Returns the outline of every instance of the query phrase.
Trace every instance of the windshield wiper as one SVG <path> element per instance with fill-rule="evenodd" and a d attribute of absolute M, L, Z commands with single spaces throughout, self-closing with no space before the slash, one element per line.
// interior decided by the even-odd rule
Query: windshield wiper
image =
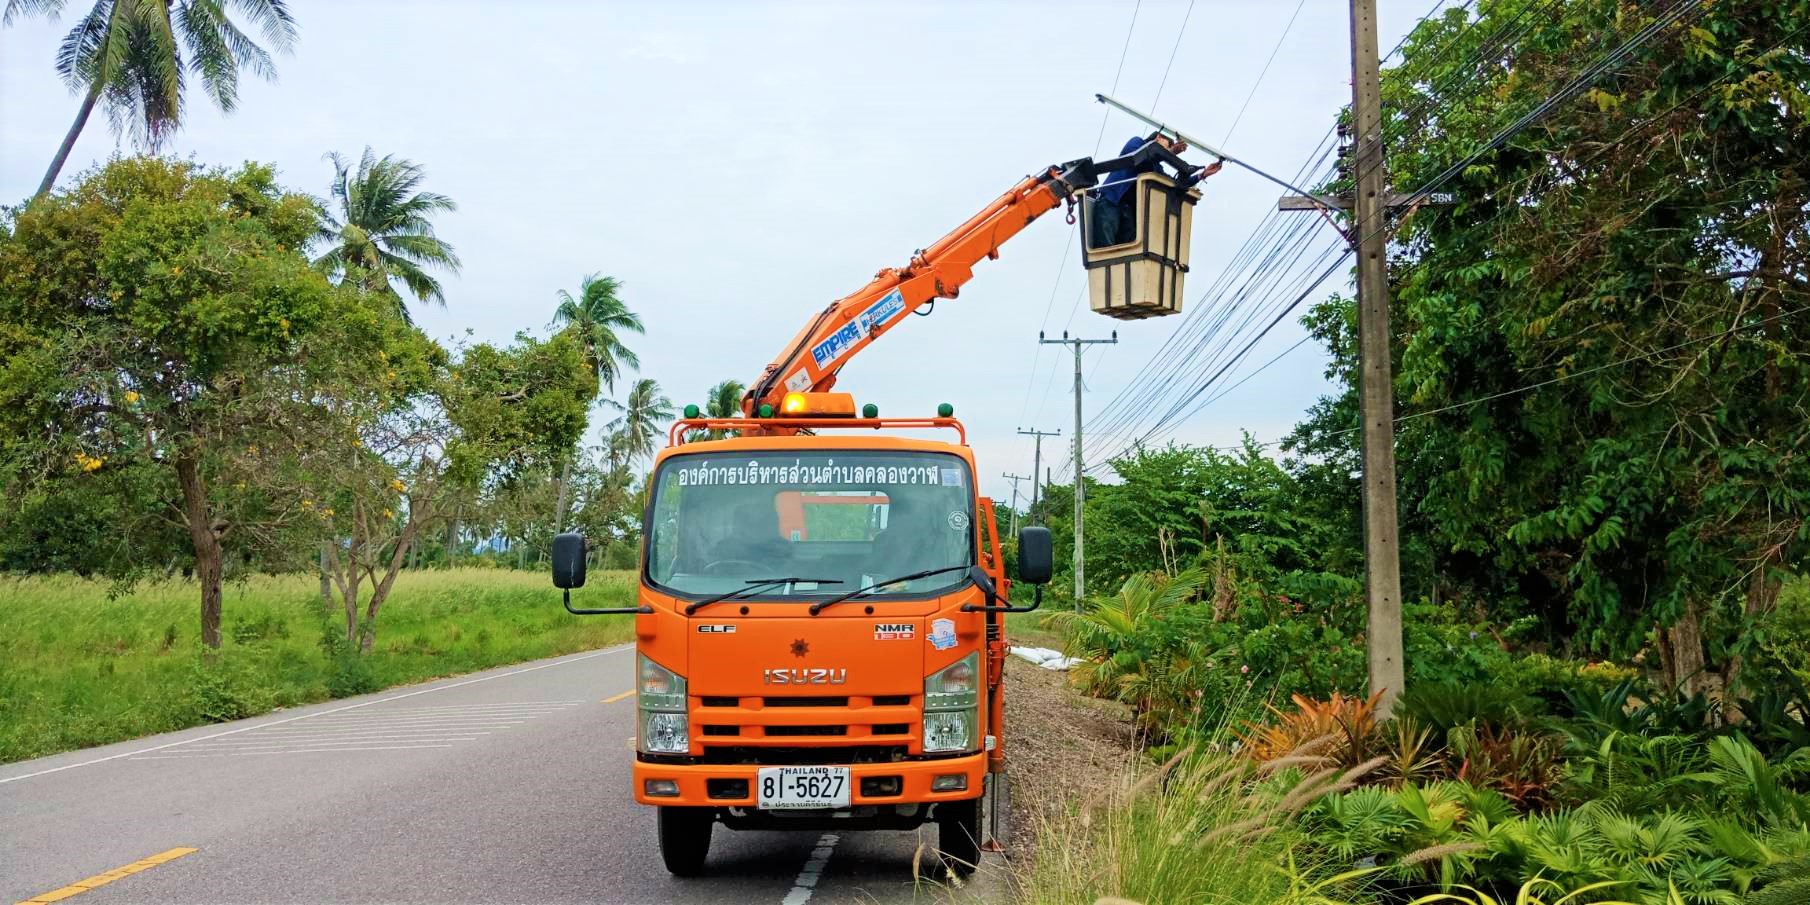
<path fill-rule="evenodd" d="M 811 615 L 816 615 L 828 607 L 866 594 L 880 588 L 970 568 L 969 564 L 960 564 L 917 572 L 876 582 L 837 597 L 813 604 L 810 608 Z"/>
<path fill-rule="evenodd" d="M 685 615 L 690 616 L 703 607 L 726 600 L 739 599 L 746 595 L 773 585 L 789 585 L 808 582 L 820 584 L 840 584 L 845 582 L 835 579 L 830 579 L 795 577 L 784 577 L 748 580 L 742 588 L 733 591 L 692 602 L 684 610 Z"/>

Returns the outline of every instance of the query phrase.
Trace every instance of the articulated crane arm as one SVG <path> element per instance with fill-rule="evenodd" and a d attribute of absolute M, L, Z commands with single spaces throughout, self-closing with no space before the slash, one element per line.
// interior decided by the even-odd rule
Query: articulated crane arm
<path fill-rule="evenodd" d="M 933 245 L 916 253 L 905 267 L 882 269 L 864 288 L 825 307 L 787 346 L 743 396 L 743 414 L 753 418 L 763 404 L 778 412 L 785 393 L 823 391 L 834 386 L 839 371 L 850 359 L 927 302 L 958 297 L 960 287 L 972 277 L 972 266 L 983 259 L 997 259 L 1000 246 L 1046 213 L 1099 183 L 1100 174 L 1157 160 L 1187 174 L 1190 166 L 1158 142 L 1147 142 L 1133 154 L 1099 162 L 1083 157 L 1028 177 Z"/>

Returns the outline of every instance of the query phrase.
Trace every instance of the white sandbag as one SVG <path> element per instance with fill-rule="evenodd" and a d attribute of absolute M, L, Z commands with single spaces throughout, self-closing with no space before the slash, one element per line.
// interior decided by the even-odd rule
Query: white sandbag
<path fill-rule="evenodd" d="M 1014 647 L 1009 648 L 1010 653 L 1046 669 L 1057 670 L 1067 670 L 1082 662 L 1079 658 L 1065 657 L 1060 651 L 1037 647 Z"/>

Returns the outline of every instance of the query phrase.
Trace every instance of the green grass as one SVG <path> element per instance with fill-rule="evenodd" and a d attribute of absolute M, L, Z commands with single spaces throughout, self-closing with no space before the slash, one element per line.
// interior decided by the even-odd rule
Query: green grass
<path fill-rule="evenodd" d="M 629 616 L 572 616 L 564 611 L 545 574 L 487 569 L 403 572 L 380 616 L 374 652 L 363 659 L 332 653 L 323 638 L 344 633 L 343 610 L 323 617 L 316 576 L 256 576 L 225 586 L 222 649 L 207 656 L 199 642 L 199 591 L 191 581 L 146 582 L 111 600 L 105 582 L 62 576 L 0 578 L 0 764 L 419 681 L 616 644 L 633 637 Z M 583 606 L 627 605 L 634 597 L 633 572 L 594 573 L 583 595 Z"/>
<path fill-rule="evenodd" d="M 1102 787 L 1072 811 L 1040 826 L 1033 857 L 1016 872 L 1017 901 L 1023 905 L 1123 901 L 1145 905 L 1212 903 L 1230 905 L 1337 905 L 1361 899 L 1304 854 L 1301 835 L 1291 821 L 1291 792 L 1287 784 L 1261 783 L 1251 776 L 1243 762 L 1222 756 L 1202 756 L 1137 776 L 1104 777 Z"/>

